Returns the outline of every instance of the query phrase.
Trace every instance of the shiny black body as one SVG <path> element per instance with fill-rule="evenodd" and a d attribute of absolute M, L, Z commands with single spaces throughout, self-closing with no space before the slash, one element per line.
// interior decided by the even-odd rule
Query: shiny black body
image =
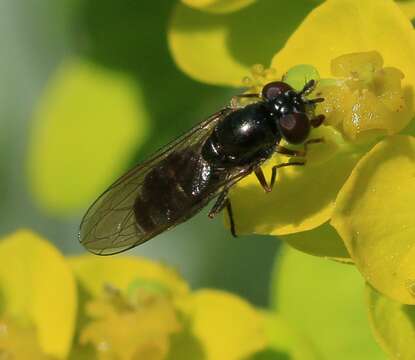
<path fill-rule="evenodd" d="M 204 142 L 177 152 L 173 152 L 167 157 L 145 177 L 141 193 L 134 205 L 134 211 L 137 224 L 148 232 L 156 231 L 160 224 L 172 223 L 180 219 L 185 219 L 194 213 L 188 211 L 211 197 L 209 196 L 216 193 L 218 189 L 217 184 L 224 184 L 228 176 L 237 170 L 253 169 L 271 156 L 281 137 L 276 125 L 265 103 L 259 102 L 229 113 L 213 128 L 211 133 Z"/>
<path fill-rule="evenodd" d="M 211 212 L 214 215 L 227 205 L 230 211 L 230 203 L 227 199 L 227 191 L 233 184 L 254 171 L 275 152 L 282 138 L 293 137 L 290 142 L 297 143 L 303 142 L 308 136 L 310 129 L 307 107 L 313 104 L 303 98 L 305 92 L 296 92 L 284 82 L 275 82 L 264 87 L 261 95 L 256 95 L 256 101 L 243 107 L 225 108 L 156 154 L 146 162 L 132 170 L 110 187 L 91 207 L 85 216 L 81 225 L 80 240 L 92 252 L 103 255 L 120 252 L 144 242 L 164 231 L 186 220 L 197 212 L 213 198 L 219 196 L 217 202 Z"/>
<path fill-rule="evenodd" d="M 229 114 L 214 128 L 212 133 L 203 145 L 201 153 L 202 158 L 209 162 L 215 168 L 231 168 L 237 166 L 247 166 L 270 157 L 281 138 L 275 119 L 275 115 L 271 112 L 271 104 L 264 102 L 258 102 L 246 106 Z"/>

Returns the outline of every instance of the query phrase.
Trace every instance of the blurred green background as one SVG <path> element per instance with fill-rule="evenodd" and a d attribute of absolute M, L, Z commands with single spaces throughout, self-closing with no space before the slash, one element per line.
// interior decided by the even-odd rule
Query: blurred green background
<path fill-rule="evenodd" d="M 0 236 L 23 227 L 30 228 L 47 238 L 66 254 L 77 254 L 86 252 L 77 240 L 78 225 L 87 205 L 64 215 L 43 208 L 32 194 L 28 166 L 32 148 L 30 143 L 34 126 L 34 112 L 50 79 L 65 59 L 78 56 L 108 70 L 125 74 L 141 89 L 144 105 L 148 114 L 149 131 L 144 140 L 119 167 L 119 171 L 104 182 L 108 184 L 123 172 L 227 103 L 234 90 L 206 85 L 192 80 L 176 67 L 169 53 L 166 37 L 166 31 L 174 1 L 160 0 L 153 1 L 69 0 L 60 1 L 4 0 L 0 2 L 0 41 L 3 51 L 0 61 L 0 191 L 1 197 Z M 245 236 L 234 239 L 223 226 L 221 217 L 209 221 L 206 209 L 193 219 L 129 253 L 162 260 L 176 267 L 194 288 L 211 287 L 229 290 L 239 294 L 258 305 L 268 304 L 271 269 L 278 245 L 274 238 L 263 236 Z M 58 190 L 64 180 L 58 175 L 51 180 Z M 62 144 L 62 153 L 78 150 Z M 87 181 L 91 173 L 75 173 Z M 98 125 L 93 135 L 97 137 L 103 136 Z M 43 163 L 36 163 L 29 166 L 42 168 Z M 96 197 L 106 186 L 96 189 Z M 113 119 L 115 128 L 119 119 Z M 79 134 L 84 130 L 80 125 Z M 108 160 L 103 156 L 103 164 Z"/>

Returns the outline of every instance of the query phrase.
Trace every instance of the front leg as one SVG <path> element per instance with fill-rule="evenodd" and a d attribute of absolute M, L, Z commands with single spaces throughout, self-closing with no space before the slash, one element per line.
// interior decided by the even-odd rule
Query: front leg
<path fill-rule="evenodd" d="M 294 162 L 289 162 L 276 165 L 272 167 L 272 171 L 270 183 L 269 186 L 266 180 L 263 172 L 261 168 L 259 167 L 255 170 L 255 174 L 260 184 L 266 193 L 268 193 L 272 191 L 276 178 L 277 173 L 277 169 L 282 168 L 280 167 L 295 166 L 301 166 L 305 165 L 305 161 L 298 161 Z"/>
<path fill-rule="evenodd" d="M 314 139 L 310 139 L 304 142 L 303 145 L 303 150 L 293 150 L 280 145 L 277 145 L 276 151 L 277 153 L 289 156 L 298 157 L 305 157 L 307 154 L 308 150 L 308 146 L 311 144 L 324 143 L 324 138 L 316 138 Z"/>
<path fill-rule="evenodd" d="M 258 167 L 254 172 L 260 184 L 266 193 L 267 192 L 271 192 L 272 188 L 268 185 L 261 167 Z"/>
<path fill-rule="evenodd" d="M 273 166 L 272 169 L 271 179 L 269 187 L 271 189 L 270 191 L 272 190 L 275 183 L 277 172 L 278 169 L 283 167 L 292 166 L 303 166 L 305 165 L 305 161 L 300 161 L 296 162 L 293 162 L 283 163 Z"/>

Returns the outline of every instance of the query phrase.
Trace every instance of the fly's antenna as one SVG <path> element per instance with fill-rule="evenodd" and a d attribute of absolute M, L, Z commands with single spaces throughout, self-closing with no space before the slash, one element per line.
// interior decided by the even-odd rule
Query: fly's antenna
<path fill-rule="evenodd" d="M 309 94 L 310 93 L 315 89 L 316 85 L 316 81 L 313 79 L 312 79 L 306 83 L 303 88 L 299 93 L 300 96 L 304 96 Z"/>

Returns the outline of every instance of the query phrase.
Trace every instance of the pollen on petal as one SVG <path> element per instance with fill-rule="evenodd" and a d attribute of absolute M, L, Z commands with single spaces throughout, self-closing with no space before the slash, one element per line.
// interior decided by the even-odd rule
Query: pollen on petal
<path fill-rule="evenodd" d="M 336 127 L 348 139 L 352 141 L 366 139 L 371 136 L 384 135 L 391 135 L 399 132 L 410 122 L 413 111 L 412 106 L 405 101 L 405 90 L 400 83 L 405 76 L 399 69 L 392 67 L 384 67 L 382 55 L 375 51 L 342 55 L 332 60 L 331 65 L 331 71 L 336 80 L 327 84 L 321 83 L 317 91 L 325 100 L 317 106 L 317 112 L 325 114 L 326 118 L 326 124 Z"/>

